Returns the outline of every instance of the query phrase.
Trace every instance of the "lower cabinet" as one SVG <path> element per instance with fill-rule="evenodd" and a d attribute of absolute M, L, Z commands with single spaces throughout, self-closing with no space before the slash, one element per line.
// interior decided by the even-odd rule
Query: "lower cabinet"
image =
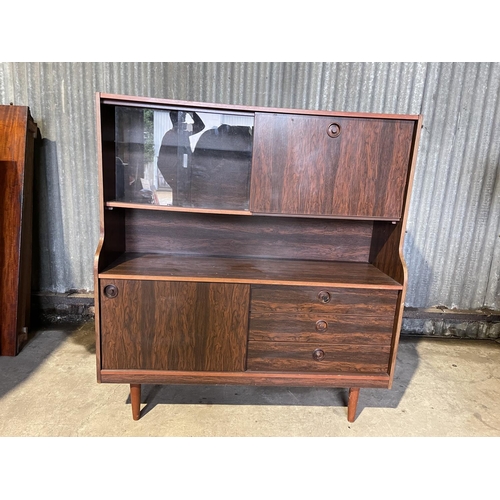
<path fill-rule="evenodd" d="M 130 382 L 133 419 L 140 419 L 141 383 L 249 384 L 253 385 L 324 386 L 349 387 L 348 420 L 354 421 L 360 387 L 389 387 L 397 320 L 396 315 L 401 291 L 396 289 L 378 289 L 261 284 L 129 279 L 101 278 L 99 283 L 100 351 L 100 372 L 105 382 Z"/>
<path fill-rule="evenodd" d="M 398 292 L 394 290 L 375 290 L 281 286 L 173 281 L 101 279 L 101 367 L 105 370 L 158 370 L 162 371 L 223 372 L 263 371 L 271 372 L 388 373 L 394 320 Z"/>

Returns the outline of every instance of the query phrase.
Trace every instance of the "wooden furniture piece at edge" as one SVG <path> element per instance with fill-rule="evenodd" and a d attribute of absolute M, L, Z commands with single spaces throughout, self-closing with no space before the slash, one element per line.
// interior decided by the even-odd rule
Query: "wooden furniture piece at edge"
<path fill-rule="evenodd" d="M 347 416 L 349 422 L 355 421 L 360 388 L 392 388 L 407 282 L 407 270 L 403 255 L 403 245 L 422 119 L 421 115 L 397 115 L 296 110 L 198 103 L 97 93 L 96 100 L 99 164 L 100 206 L 100 238 L 95 258 L 96 349 L 98 383 L 129 383 L 133 418 L 140 419 L 141 384 L 224 384 L 335 387 L 349 388 Z M 385 162 L 403 162 L 404 170 L 393 173 L 392 185 L 400 177 L 398 185 L 360 188 L 359 192 L 378 197 L 371 207 L 344 195 L 329 203 L 327 191 L 320 191 L 321 203 L 297 204 L 303 193 L 269 202 L 273 186 L 267 182 L 277 174 L 267 175 L 266 157 L 274 153 L 256 129 L 254 137 L 249 210 L 196 209 L 123 203 L 114 198 L 114 173 L 110 167 L 115 161 L 115 125 L 114 106 L 160 109 L 189 109 L 252 113 L 272 132 L 272 117 L 294 116 L 282 126 L 292 138 L 297 129 L 300 134 L 315 121 L 337 118 L 345 130 L 353 123 L 383 145 L 364 153 L 369 160 L 374 150 L 379 155 L 377 171 L 384 171 Z M 157 342 L 156 331 L 168 312 L 155 310 L 155 301 L 177 289 L 186 303 L 194 304 L 202 297 L 219 296 L 229 308 L 233 291 L 226 290 L 224 283 L 234 283 L 238 298 L 249 306 L 249 322 L 236 337 L 238 357 L 244 351 L 243 364 L 213 359 L 195 337 L 188 355 L 192 359 L 186 366 L 179 351 L 153 352 L 151 343 Z M 248 294 L 248 287 L 279 295 L 281 285 L 287 292 L 327 289 L 337 297 L 376 297 L 380 305 L 387 303 L 387 312 L 374 306 L 367 315 L 358 303 L 340 304 L 327 322 L 337 328 L 326 345 L 337 358 L 329 361 L 330 351 L 313 350 L 314 361 L 304 361 L 301 351 L 315 345 L 316 334 L 304 333 L 301 325 L 313 318 L 296 300 L 294 313 L 286 312 L 287 305 L 276 301 L 271 312 L 256 310 L 260 307 L 256 293 Z M 351 177 L 340 173 L 335 180 L 325 168 L 320 173 L 329 182 L 352 190 Z M 356 151 L 355 134 L 347 134 L 344 145 L 333 153 L 341 156 Z M 203 243 L 196 242 L 197 231 L 203 230 L 201 216 L 212 225 L 212 237 L 203 232 Z M 220 340 L 214 332 L 221 318 L 212 316 L 206 331 L 215 343 Z M 394 139 L 380 137 L 390 121 L 399 123 Z M 347 268 L 342 279 L 333 276 L 320 277 L 323 263 L 325 270 Z M 154 323 L 138 310 L 130 313 L 136 300 L 156 318 Z M 192 325 L 189 311 L 179 307 L 179 324 Z M 332 247 L 329 237 L 340 244 L 330 259 L 324 249 Z M 182 255 L 183 244 L 194 255 L 185 265 Z M 286 265 L 304 268 L 294 276 L 286 274 Z M 263 245 L 257 250 L 249 244 L 252 236 Z M 311 192 L 322 189 L 321 183 L 312 182 Z M 128 312 L 114 317 L 110 320 L 112 310 Z M 229 238 L 239 227 L 243 229 L 240 236 Z M 112 307 L 105 301 L 120 296 Z M 326 152 L 319 161 L 323 164 L 329 160 Z M 322 320 L 316 322 L 318 332 L 322 332 Z M 291 242 L 291 247 L 280 246 L 283 240 Z M 356 168 L 361 172 L 365 164 L 361 160 Z M 205 309 L 194 308 L 205 315 L 212 302 Z M 227 254 L 217 255 L 219 246 Z M 310 249 L 304 241 L 314 241 Z M 238 248 L 250 253 L 239 255 Z M 318 224 L 325 224 L 322 235 Z M 385 189 L 393 189 L 395 198 Z M 273 266 L 265 266 L 271 257 Z M 291 313 L 291 321 L 282 321 Z M 272 162 L 279 162 L 278 152 Z M 292 182 L 285 189 L 294 189 Z"/>
<path fill-rule="evenodd" d="M 0 258 L 0 310 L 0 356 L 16 356 L 27 341 L 30 317 L 32 236 L 33 188 L 34 162 L 34 147 L 38 129 L 32 118 L 28 106 L 0 105 L 0 187 L 1 191 L 0 210 L 0 229 L 1 233 Z"/>

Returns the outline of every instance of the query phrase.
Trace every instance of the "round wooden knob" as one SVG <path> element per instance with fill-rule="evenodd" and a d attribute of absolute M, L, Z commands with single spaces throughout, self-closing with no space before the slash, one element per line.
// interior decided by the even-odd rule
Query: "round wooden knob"
<path fill-rule="evenodd" d="M 316 323 L 316 330 L 320 332 L 325 332 L 328 326 L 327 322 L 323 320 L 318 320 Z"/>
<path fill-rule="evenodd" d="M 313 359 L 317 361 L 321 361 L 325 356 L 325 352 L 321 349 L 317 349 L 313 351 L 312 355 Z"/>
<path fill-rule="evenodd" d="M 329 292 L 327 291 L 320 291 L 318 295 L 319 300 L 323 303 L 327 303 L 330 301 L 331 297 Z"/>
<path fill-rule="evenodd" d="M 336 123 L 333 123 L 328 126 L 327 133 L 329 137 L 334 138 L 338 137 L 340 135 L 341 129 L 340 125 Z"/>
<path fill-rule="evenodd" d="M 118 288 L 114 285 L 107 285 L 104 289 L 104 295 L 109 298 L 115 298 L 118 294 Z"/>

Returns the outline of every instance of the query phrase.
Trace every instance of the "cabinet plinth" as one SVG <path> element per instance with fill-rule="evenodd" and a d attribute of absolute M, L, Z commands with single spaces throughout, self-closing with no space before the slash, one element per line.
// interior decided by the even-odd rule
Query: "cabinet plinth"
<path fill-rule="evenodd" d="M 354 420 L 360 387 L 391 388 L 406 287 L 406 266 L 401 254 L 421 120 L 421 116 L 341 113 L 195 103 L 97 93 L 96 97 L 101 215 L 101 234 L 95 260 L 97 376 L 100 382 L 130 384 L 134 419 L 140 418 L 140 384 L 236 384 L 350 388 L 348 420 Z"/>

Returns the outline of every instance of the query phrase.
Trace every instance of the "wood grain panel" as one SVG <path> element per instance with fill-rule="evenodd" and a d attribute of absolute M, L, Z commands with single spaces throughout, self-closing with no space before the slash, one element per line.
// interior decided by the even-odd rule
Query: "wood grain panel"
<path fill-rule="evenodd" d="M 389 376 L 385 373 L 355 373 L 351 372 L 337 373 L 320 372 L 306 373 L 259 371 L 231 372 L 206 372 L 143 370 L 101 370 L 101 376 L 102 382 L 115 383 L 174 384 L 220 384 L 266 386 L 307 387 L 350 387 L 355 386 L 377 388 L 388 388 Z"/>
<path fill-rule="evenodd" d="M 309 372 L 356 372 L 387 373 L 390 350 L 390 345 L 367 345 L 357 346 L 343 345 L 278 342 L 261 342 L 253 341 L 248 343 L 247 369 L 258 371 Z M 321 349 L 324 353 L 324 358 L 320 361 L 313 360 L 313 352 L 317 349 Z"/>
<path fill-rule="evenodd" d="M 371 243 L 373 221 L 349 221 L 341 220 L 262 217 L 257 216 L 245 217 L 240 216 L 151 211 L 145 210 L 126 210 L 126 247 L 128 252 L 151 252 L 186 253 L 217 256 L 225 256 L 320 260 L 340 260 L 360 262 L 367 262 Z"/>
<path fill-rule="evenodd" d="M 100 286 L 101 296 L 101 360 L 103 369 L 197 370 L 206 371 L 240 371 L 245 369 L 245 355 L 248 321 L 249 286 L 243 285 L 173 282 L 101 280 Z M 115 298 L 106 297 L 104 290 L 107 285 L 115 285 L 119 291 Z"/>
<path fill-rule="evenodd" d="M 124 278 L 150 280 L 214 282 L 237 283 L 260 283 L 274 285 L 292 285 L 337 287 L 399 290 L 400 285 L 370 264 L 354 262 L 333 262 L 300 260 L 233 258 L 183 255 L 149 254 L 125 254 L 98 276 L 120 279 Z"/>
<path fill-rule="evenodd" d="M 250 209 L 254 212 L 271 213 L 305 214 L 393 218 L 397 221 L 401 216 L 404 184 L 409 166 L 409 157 L 414 124 L 405 120 L 355 119 L 336 116 L 328 117 L 314 117 L 294 115 L 256 114 Z M 328 137 L 327 130 L 331 123 L 339 124 L 341 132 L 337 138 Z"/>
<path fill-rule="evenodd" d="M 250 319 L 249 340 L 281 342 L 293 342 L 351 344 L 382 344 L 389 345 L 391 341 L 394 318 L 394 313 L 384 316 L 357 316 L 347 315 L 315 314 L 257 313 L 252 312 Z M 317 331 L 317 321 L 324 321 L 326 325 L 324 331 Z"/>
<path fill-rule="evenodd" d="M 251 210 L 255 212 L 301 214 L 331 214 L 332 189 L 335 179 L 336 169 L 331 168 L 332 158 L 338 158 L 340 151 L 340 140 L 331 139 L 326 132 L 328 126 L 323 118 L 269 114 L 256 114 L 256 120 L 254 146 L 254 160 L 252 169 Z"/>
<path fill-rule="evenodd" d="M 33 197 L 34 156 L 35 140 L 38 130 L 32 118 L 28 107 L 5 105 L 0 107 L 0 187 L 1 191 L 0 210 L 0 276 L 1 280 L 0 291 L 0 355 L 9 356 L 17 355 L 27 340 L 30 317 L 31 293 Z"/>
<path fill-rule="evenodd" d="M 293 313 L 340 314 L 389 317 L 393 318 L 398 294 L 395 290 L 366 290 L 355 288 L 305 287 L 283 286 L 271 286 L 253 285 L 251 296 L 251 307 L 252 315 L 259 313 Z M 328 303 L 323 303 L 319 297 L 319 292 L 328 292 L 330 299 Z"/>
<path fill-rule="evenodd" d="M 404 304 L 407 287 L 407 268 L 403 252 L 404 239 L 409 211 L 409 207 L 420 135 L 422 127 L 422 116 L 419 116 L 414 128 L 414 134 L 411 147 L 411 162 L 404 188 L 403 217 L 393 228 L 382 222 L 374 223 L 374 231 L 370 256 L 370 262 L 385 273 L 403 285 L 402 290 L 399 295 L 396 314 L 389 372 L 391 386 L 393 379 L 404 308 Z"/>
<path fill-rule="evenodd" d="M 0 228 L 1 232 L 0 259 L 0 276 L 1 280 L 0 295 L 1 318 L 0 325 L 0 355 L 17 355 L 16 346 L 19 297 L 18 291 L 20 267 L 21 227 L 21 206 L 17 203 L 13 203 L 11 197 L 6 193 L 22 193 L 22 181 L 15 161 L 0 161 L 0 185 L 3 194 L 0 198 Z"/>

